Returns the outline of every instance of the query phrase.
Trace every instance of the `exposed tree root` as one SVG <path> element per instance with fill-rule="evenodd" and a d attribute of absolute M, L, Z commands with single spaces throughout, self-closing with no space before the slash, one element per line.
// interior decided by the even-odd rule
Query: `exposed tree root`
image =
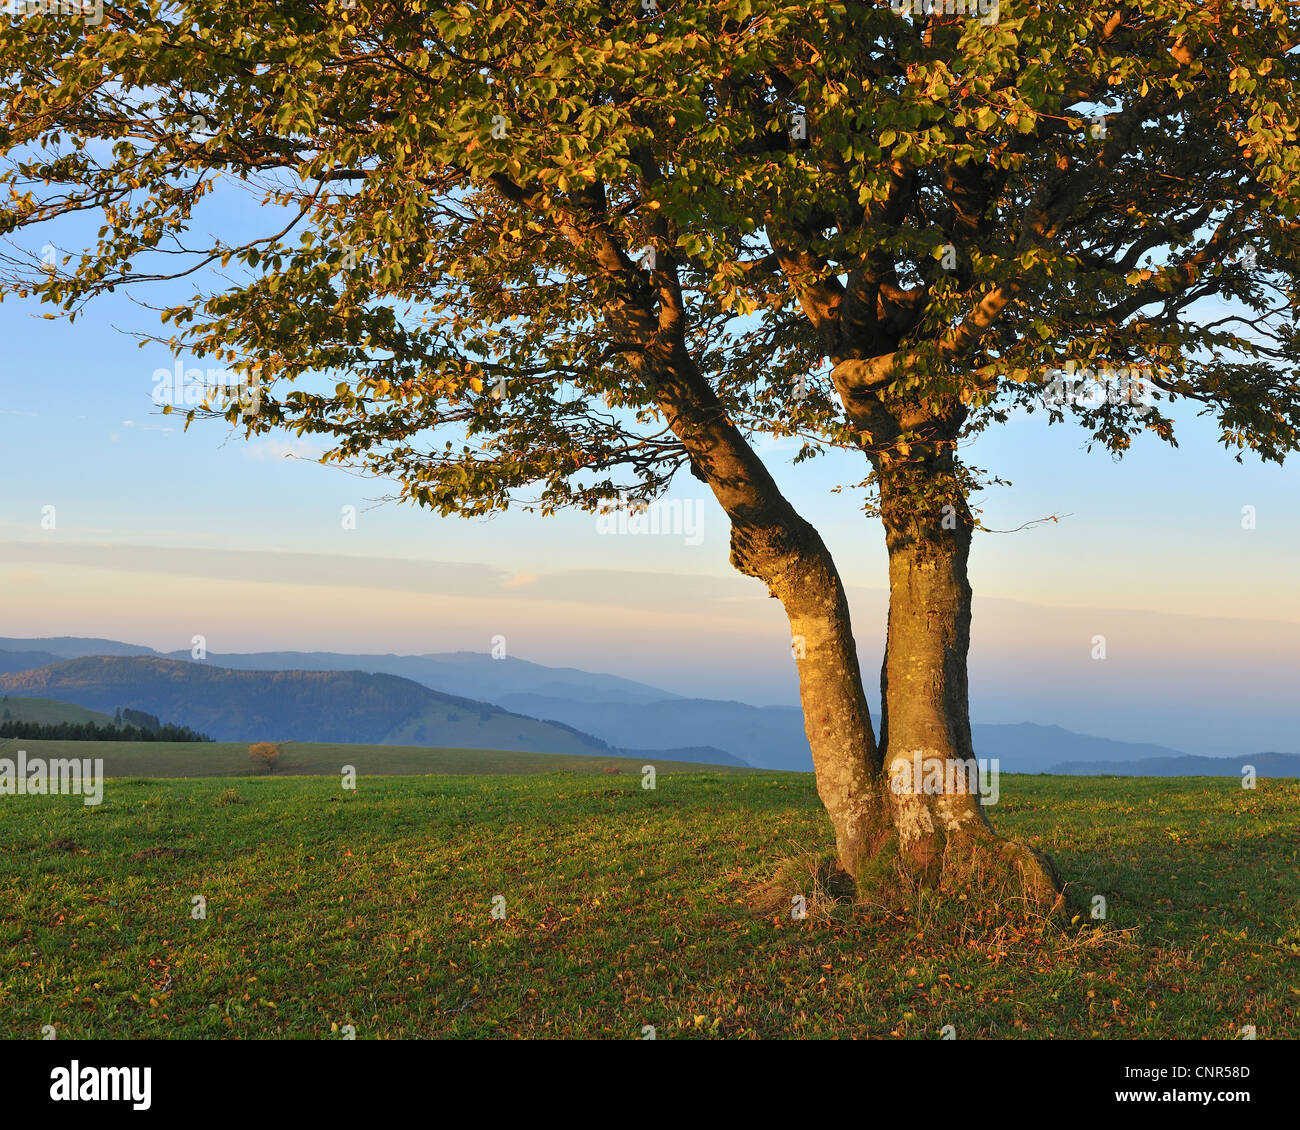
<path fill-rule="evenodd" d="M 913 901 L 921 891 L 928 891 L 945 901 L 966 901 L 985 906 L 1000 905 L 1013 917 L 1040 917 L 1060 914 L 1066 906 L 1061 879 L 1050 857 L 1028 844 L 1002 839 L 981 828 L 945 836 L 929 837 L 918 851 L 915 842 L 909 850 L 900 851 L 897 835 L 891 835 L 860 863 L 856 883 L 859 901 L 890 907 Z"/>
<path fill-rule="evenodd" d="M 976 796 L 903 797 L 893 796 L 882 781 L 857 858 L 851 862 L 853 875 L 833 853 L 808 852 L 782 861 L 772 879 L 751 890 L 749 903 L 762 913 L 790 913 L 793 896 L 802 895 L 810 917 L 822 917 L 836 905 L 851 901 L 896 912 L 915 905 L 922 896 L 929 902 L 1000 911 L 1008 921 L 1069 916 L 1065 886 L 1050 856 L 1028 844 L 1000 838 L 990 826 Z"/>
<path fill-rule="evenodd" d="M 782 860 L 771 878 L 751 889 L 747 900 L 752 908 L 763 915 L 791 915 L 795 896 L 802 896 L 801 906 L 809 920 L 828 919 L 836 907 L 852 903 L 892 912 L 906 911 L 925 898 L 928 902 L 998 911 L 1009 921 L 1067 917 L 1067 900 L 1051 857 L 1030 845 L 988 835 L 950 837 L 935 865 L 918 870 L 913 861 L 898 852 L 897 835 L 890 835 L 877 845 L 875 851 L 861 859 L 856 880 L 841 867 L 833 852 L 810 852 Z"/>

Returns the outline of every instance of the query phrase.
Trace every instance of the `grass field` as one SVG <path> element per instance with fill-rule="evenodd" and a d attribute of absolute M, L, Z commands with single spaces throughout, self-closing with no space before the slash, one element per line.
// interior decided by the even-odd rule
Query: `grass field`
<path fill-rule="evenodd" d="M 779 860 L 828 849 L 830 835 L 808 775 L 660 771 L 655 791 L 641 789 L 639 775 L 444 776 L 362 777 L 352 793 L 331 777 L 112 781 L 98 809 L 74 797 L 0 797 L 0 1029 L 6 1037 L 37 1038 L 48 1024 L 62 1037 L 337 1038 L 349 1023 L 359 1038 L 577 1036 L 636 1039 L 651 1025 L 658 1037 L 934 1037 L 951 1024 L 958 1037 L 1225 1038 L 1252 1024 L 1262 1039 L 1300 1036 L 1300 782 L 1262 781 L 1253 793 L 1228 780 L 1005 777 L 994 818 L 1001 831 L 1048 846 L 1083 897 L 1106 896 L 1106 921 L 1010 930 L 993 916 L 936 909 L 923 901 L 898 914 L 812 898 L 806 920 L 754 908 L 749 892 L 770 879 Z M 191 918 L 192 898 L 206 898 L 207 918 Z M 493 895 L 505 897 L 505 919 L 492 919 Z"/>
<path fill-rule="evenodd" d="M 443 749 L 427 747 L 367 744 L 283 742 L 282 759 L 275 775 L 340 775 L 344 765 L 352 765 L 359 775 L 450 774 L 527 774 L 565 772 L 601 774 L 607 769 L 639 773 L 643 763 L 653 763 L 657 771 L 700 771 L 700 763 L 613 756 L 545 754 L 477 749 Z M 0 739 L 0 756 L 12 759 L 18 750 L 24 750 L 30 758 L 102 758 L 107 777 L 219 777 L 244 776 L 252 772 L 247 742 L 182 743 L 89 741 L 30 739 Z M 717 773 L 751 773 L 757 771 L 743 767 L 707 766 Z"/>

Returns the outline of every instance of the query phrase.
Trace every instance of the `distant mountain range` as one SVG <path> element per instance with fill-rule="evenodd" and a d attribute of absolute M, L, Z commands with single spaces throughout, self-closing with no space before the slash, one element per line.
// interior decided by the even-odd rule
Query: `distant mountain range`
<path fill-rule="evenodd" d="M 812 761 L 799 708 L 759 707 L 739 702 L 686 698 L 643 683 L 608 675 L 468 652 L 411 656 L 317 652 L 213 653 L 196 662 L 187 650 L 167 653 L 110 640 L 70 637 L 26 639 L 0 638 L 0 686 L 13 693 L 46 695 L 98 710 L 128 705 L 201 730 L 220 740 L 255 740 L 268 737 L 578 753 L 616 751 L 773 769 L 810 770 Z M 1056 726 L 977 724 L 972 727 L 976 755 L 999 760 L 1002 772 L 1118 772 L 1113 767 L 1147 766 L 1145 775 L 1237 774 L 1250 759 L 1193 758 L 1174 748 L 1083 735 Z M 1259 776 L 1300 776 L 1300 756 L 1262 753 L 1255 760 Z M 115 658 L 98 666 L 68 666 L 91 656 Z"/>
<path fill-rule="evenodd" d="M 0 675 L 0 692 L 16 696 L 50 698 L 109 713 L 121 706 L 181 720 L 220 741 L 284 740 L 430 746 L 594 755 L 615 752 L 609 744 L 566 725 L 515 714 L 485 702 L 444 694 L 401 677 L 355 671 L 238 671 L 202 663 L 138 656 L 94 656 L 59 661 L 34 670 Z M 616 751 L 737 766 L 745 763 L 723 751 L 697 747 L 688 749 Z"/>
<path fill-rule="evenodd" d="M 1053 773 L 1073 775 L 1185 776 L 1220 776 L 1241 778 L 1247 765 L 1254 767 L 1256 777 L 1300 777 L 1300 755 L 1276 753 L 1261 753 L 1242 758 L 1209 758 L 1191 755 L 1183 755 L 1173 758 L 1146 759 L 1130 762 L 1067 762 L 1052 768 Z"/>
<path fill-rule="evenodd" d="M 495 659 L 484 653 L 460 652 L 412 656 L 287 651 L 238 654 L 208 654 L 203 662 L 216 666 L 242 670 L 358 671 L 396 675 L 449 694 L 492 701 L 501 693 L 527 693 L 586 702 L 651 702 L 677 698 L 670 692 L 627 679 L 568 668 L 553 668 L 510 657 Z M 189 649 L 163 653 L 148 648 L 105 639 L 70 637 L 23 639 L 0 637 L 0 673 L 24 671 L 66 659 L 93 656 L 130 656 L 193 661 Z"/>

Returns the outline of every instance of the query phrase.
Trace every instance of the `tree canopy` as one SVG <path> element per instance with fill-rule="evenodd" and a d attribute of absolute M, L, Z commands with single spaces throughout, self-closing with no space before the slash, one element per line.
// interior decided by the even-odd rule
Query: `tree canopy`
<path fill-rule="evenodd" d="M 723 0 L 717 3 L 358 3 L 114 5 L 95 26 L 69 15 L 34 14 L 3 29 L 6 231 L 93 209 L 105 221 L 94 244 L 11 281 L 72 314 L 97 291 L 226 268 L 225 287 L 166 306 L 174 348 L 218 358 L 259 382 L 258 412 L 228 407 L 253 432 L 282 425 L 332 438 L 332 454 L 401 480 L 406 496 L 448 512 L 477 513 L 528 497 L 542 506 L 593 505 L 622 487 L 653 493 L 693 458 L 669 424 L 673 398 L 656 389 L 654 353 L 682 351 L 704 383 L 687 398 L 752 429 L 863 449 L 875 467 L 904 464 L 1021 404 L 1036 404 L 1066 365 L 1135 373 L 1141 392 L 1051 398 L 1116 452 L 1143 430 L 1172 440 L 1171 397 L 1198 399 L 1218 414 L 1225 444 L 1276 459 L 1296 444 L 1296 7 L 1161 0 L 1077 8 L 1002 2 L 992 20 L 919 3 L 905 18 L 885 4 Z M 203 207 L 224 179 L 265 191 L 264 231 L 238 242 L 201 235 Z M 1235 307 L 1192 320 L 1184 312 L 1215 297 Z"/>

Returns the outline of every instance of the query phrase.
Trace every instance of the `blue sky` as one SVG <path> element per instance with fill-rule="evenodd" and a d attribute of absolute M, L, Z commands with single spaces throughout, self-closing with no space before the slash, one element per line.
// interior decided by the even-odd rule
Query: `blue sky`
<path fill-rule="evenodd" d="M 676 691 L 765 703 L 797 700 L 785 622 L 758 584 L 730 569 L 725 518 L 697 481 L 686 475 L 674 493 L 703 516 L 698 545 L 674 536 L 600 536 L 591 515 L 510 515 L 470 522 L 379 502 L 385 485 L 313 462 L 311 446 L 284 437 L 248 443 L 221 424 L 196 423 L 187 434 L 151 402 L 154 371 L 175 365 L 167 351 L 120 332 L 157 330 L 156 314 L 118 293 L 93 306 L 71 327 L 12 297 L 0 305 L 0 418 L 5 488 L 0 499 L 0 573 L 7 596 L 0 635 L 103 635 L 172 650 L 202 633 L 215 651 L 304 648 L 377 651 L 487 650 L 494 635 L 505 635 L 513 655 L 640 678 Z M 970 567 L 977 601 L 972 678 L 975 720 L 1059 722 L 1092 733 L 1173 744 L 1197 752 L 1293 749 L 1300 612 L 1294 564 L 1300 555 L 1296 468 L 1236 462 L 1217 444 L 1214 425 L 1183 406 L 1177 450 L 1143 438 L 1122 462 L 1083 450 L 1085 435 L 1071 424 L 1048 428 L 1041 413 L 984 433 L 966 456 L 1011 483 L 979 495 L 987 526 L 1009 530 L 1054 514 L 1061 518 L 1014 534 L 979 534 Z M 860 513 L 860 495 L 829 489 L 865 477 L 861 459 L 842 453 L 793 467 L 791 446 L 763 448 L 785 491 L 823 534 L 853 595 L 857 632 L 870 682 L 878 667 L 886 565 L 880 525 Z M 1089 658 L 1094 631 L 1132 641 L 1102 669 Z M 138 294 L 159 304 L 190 294 L 192 283 Z M 1255 507 L 1255 529 L 1242 529 L 1242 507 Z M 343 529 L 343 507 L 357 509 L 356 529 Z M 46 506 L 55 506 L 55 529 L 40 526 Z M 1083 677 L 1088 701 L 1072 686 Z"/>

